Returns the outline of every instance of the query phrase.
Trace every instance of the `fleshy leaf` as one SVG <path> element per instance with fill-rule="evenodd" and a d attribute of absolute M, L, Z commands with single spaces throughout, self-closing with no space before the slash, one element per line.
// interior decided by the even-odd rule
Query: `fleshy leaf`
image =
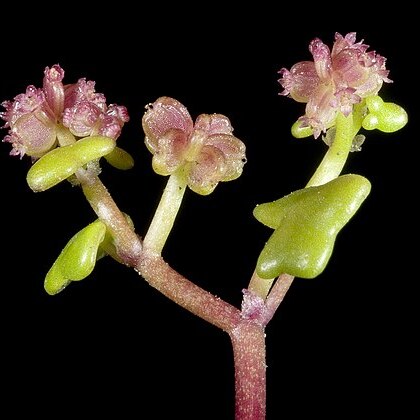
<path fill-rule="evenodd" d="M 48 294 L 53 295 L 58 293 L 64 289 L 71 281 L 78 281 L 84 279 L 93 271 L 97 258 L 98 249 L 105 236 L 106 230 L 106 226 L 102 221 L 97 220 L 86 227 L 73 236 L 60 254 L 47 274 L 44 283 L 44 287 Z"/>
<path fill-rule="evenodd" d="M 134 160 L 132 156 L 127 152 L 119 147 L 115 147 L 110 153 L 105 156 L 105 158 L 109 164 L 120 170 L 127 170 L 133 168 L 134 164 Z"/>
<path fill-rule="evenodd" d="M 77 170 L 89 162 L 97 159 L 111 152 L 115 147 L 115 140 L 108 137 L 98 136 L 93 136 L 82 139 L 73 144 L 54 149 L 35 162 L 27 174 L 27 182 L 31 189 L 36 192 L 47 190 L 74 174 Z"/>
<path fill-rule="evenodd" d="M 384 132 L 389 133 L 397 131 L 405 126 L 408 120 L 408 116 L 405 110 L 400 106 L 394 103 L 389 102 L 385 102 L 378 96 L 366 97 L 366 103 L 369 110 L 369 114 L 364 119 L 362 123 L 364 129 L 369 130 L 378 129 Z"/>
<path fill-rule="evenodd" d="M 356 212 L 370 192 L 370 182 L 362 176 L 352 174 L 341 176 L 323 185 L 298 190 L 276 201 L 259 205 L 254 210 L 254 215 L 259 221 L 275 230 L 260 254 L 257 265 L 257 273 L 262 278 L 273 278 L 284 273 L 304 278 L 313 278 L 320 274 L 326 266 L 332 253 L 335 240 L 338 233 Z"/>
<path fill-rule="evenodd" d="M 311 127 L 307 126 L 302 127 L 302 122 L 298 120 L 293 124 L 291 128 L 291 132 L 294 137 L 298 139 L 305 138 L 313 135 L 313 130 Z"/>

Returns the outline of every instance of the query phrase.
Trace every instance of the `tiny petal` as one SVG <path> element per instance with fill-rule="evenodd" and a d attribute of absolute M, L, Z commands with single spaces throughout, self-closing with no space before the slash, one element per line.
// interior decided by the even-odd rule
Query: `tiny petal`
<path fill-rule="evenodd" d="M 9 156 L 20 156 L 21 159 L 25 154 L 26 150 L 26 149 L 24 145 L 21 142 L 19 137 L 12 133 L 7 135 L 3 138 L 3 142 L 9 143 L 12 145 L 12 149 L 9 154 L 11 155 Z"/>
<path fill-rule="evenodd" d="M 309 61 L 304 61 L 296 64 L 289 71 L 284 68 L 280 70 L 280 77 L 279 82 L 285 90 L 280 94 L 285 95 L 289 95 L 298 102 L 307 102 L 320 82 L 320 79 L 316 71 L 314 63 Z"/>
<path fill-rule="evenodd" d="M 182 130 L 178 129 L 169 129 L 163 136 L 158 139 L 158 144 L 149 144 L 146 137 L 146 144 L 153 154 L 152 164 L 155 171 L 161 175 L 169 175 L 176 171 L 184 161 L 184 156 L 188 146 L 188 138 Z"/>
<path fill-rule="evenodd" d="M 213 135 L 208 137 L 205 143 L 206 145 L 215 147 L 223 153 L 225 161 L 225 166 L 223 176 L 220 181 L 228 181 L 236 179 L 242 174 L 243 168 L 246 162 L 246 147 L 242 141 L 231 135 Z"/>
<path fill-rule="evenodd" d="M 99 119 L 100 123 L 100 127 L 98 130 L 98 134 L 103 136 L 110 137 L 110 138 L 117 139 L 121 133 L 122 128 L 118 121 L 112 117 L 108 115 L 104 114 L 102 114 Z"/>
<path fill-rule="evenodd" d="M 2 128 L 6 128 L 10 126 L 11 114 L 13 107 L 13 102 L 6 100 L 1 103 L 1 105 L 4 109 L 5 107 L 5 111 L 0 112 L 0 118 L 7 122 L 5 124 Z"/>
<path fill-rule="evenodd" d="M 369 75 L 369 68 L 360 64 L 360 55 L 357 50 L 351 49 L 343 49 L 339 54 L 335 55 L 333 59 L 334 67 L 334 78 L 339 85 L 346 86 L 353 86 L 357 85 L 366 80 Z"/>
<path fill-rule="evenodd" d="M 101 109 L 91 102 L 86 101 L 82 101 L 70 108 L 65 109 L 63 116 L 63 125 L 69 129 L 73 135 L 80 137 L 84 137 L 97 134 L 99 130 L 100 118 L 102 114 Z"/>
<path fill-rule="evenodd" d="M 0 114 L 2 118 L 6 121 L 4 128 L 10 127 L 22 116 L 32 112 L 42 107 L 45 101 L 45 96 L 42 90 L 31 85 L 27 87 L 25 94 L 20 94 L 15 97 L 13 102 L 11 101 L 6 101 L 1 104 L 5 107 L 6 111 Z"/>
<path fill-rule="evenodd" d="M 197 161 L 191 163 L 187 166 L 188 176 L 187 175 L 188 182 L 188 186 L 195 192 L 202 195 L 209 195 L 223 178 L 226 170 L 226 160 L 222 151 L 216 147 L 210 146 L 209 145 L 203 147 Z"/>
<path fill-rule="evenodd" d="M 160 97 L 152 104 L 147 106 L 147 110 L 143 117 L 142 122 L 143 128 L 146 135 L 146 143 L 149 148 L 157 148 L 157 144 L 160 137 L 164 135 L 168 130 L 175 129 L 183 131 L 187 137 L 191 134 L 193 127 L 193 122 L 190 115 L 185 107 L 181 103 L 174 99 L 167 97 Z"/>
<path fill-rule="evenodd" d="M 361 43 L 363 42 L 355 43 L 355 32 L 347 35 L 343 38 L 340 34 L 336 34 L 336 40 L 332 54 L 332 59 L 334 75 L 334 81 L 339 88 L 351 87 L 356 89 L 356 94 L 363 98 L 377 94 L 382 86 L 383 82 L 392 82 L 388 77 L 389 72 L 385 68 L 386 59 L 373 51 L 367 52 L 369 46 Z"/>
<path fill-rule="evenodd" d="M 130 118 L 126 107 L 125 106 L 121 106 L 114 104 L 110 104 L 108 107 L 107 114 L 113 117 L 118 120 L 121 124 L 122 125 L 130 120 Z"/>
<path fill-rule="evenodd" d="M 56 130 L 54 124 L 50 122 L 40 114 L 33 113 L 29 113 L 19 118 L 14 125 L 11 131 L 13 140 L 12 143 L 13 147 L 16 148 L 20 155 L 26 154 L 31 157 L 38 158 L 50 150 L 54 145 L 56 141 Z"/>
<path fill-rule="evenodd" d="M 102 111 L 106 111 L 106 99 L 104 95 L 95 91 L 95 81 L 88 81 L 84 78 L 80 78 L 77 83 L 65 86 L 65 108 L 72 107 L 77 103 L 83 101 L 87 101 L 92 103 L 98 106 Z"/>
<path fill-rule="evenodd" d="M 46 67 L 44 72 L 43 89 L 49 107 L 53 115 L 56 119 L 60 118 L 64 109 L 64 87 L 62 81 L 64 77 L 64 71 L 59 65 L 55 65 L 50 68 Z"/>
<path fill-rule="evenodd" d="M 129 116 L 127 110 L 124 106 L 119 106 L 111 104 L 108 109 L 106 113 L 107 114 L 103 113 L 100 117 L 100 121 L 98 133 L 101 135 L 107 136 L 117 140 L 121 132 L 124 123 L 129 121 Z"/>
<path fill-rule="evenodd" d="M 197 119 L 193 128 L 202 130 L 209 135 L 218 134 L 226 134 L 230 135 L 233 131 L 233 129 L 230 120 L 226 116 L 219 114 L 201 114 Z"/>
<path fill-rule="evenodd" d="M 330 77 L 331 67 L 331 62 L 330 51 L 327 45 L 324 44 L 319 38 L 315 38 L 310 44 L 309 49 L 312 54 L 314 58 L 315 68 L 318 75 L 320 79 L 324 82 L 329 81 Z"/>
<path fill-rule="evenodd" d="M 311 97 L 306 106 L 306 112 L 305 116 L 300 118 L 303 127 L 308 126 L 312 128 L 314 133 L 314 137 L 317 138 L 321 133 L 326 131 L 334 123 L 337 113 L 337 106 L 333 106 L 337 103 L 334 96 L 333 86 L 321 84 Z"/>
<path fill-rule="evenodd" d="M 355 94 L 356 89 L 352 88 L 348 88 L 337 91 L 335 94 L 335 98 L 333 101 L 333 105 L 337 108 L 346 116 L 347 116 L 351 113 L 353 109 L 353 105 L 361 102 L 360 96 Z"/>
<path fill-rule="evenodd" d="M 94 102 L 86 100 L 78 101 L 74 106 L 65 109 L 63 116 L 63 125 L 69 128 L 73 135 L 80 137 L 84 137 L 92 135 L 100 135 L 113 138 L 114 140 L 118 138 L 125 122 L 129 120 L 127 109 L 123 106 L 119 106 L 114 104 L 110 105 L 105 113 L 101 104 L 98 105 Z"/>
<path fill-rule="evenodd" d="M 334 56 L 338 54 L 345 49 L 354 49 L 363 54 L 370 46 L 363 44 L 363 40 L 356 44 L 356 32 L 351 32 L 344 37 L 338 33 L 335 34 L 335 41 L 333 46 L 331 55 Z"/>

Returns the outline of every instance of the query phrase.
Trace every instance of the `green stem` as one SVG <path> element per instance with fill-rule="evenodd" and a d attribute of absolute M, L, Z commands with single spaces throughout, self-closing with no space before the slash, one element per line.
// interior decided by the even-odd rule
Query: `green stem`
<path fill-rule="evenodd" d="M 126 218 L 116 204 L 106 188 L 97 175 L 92 174 L 87 170 L 79 170 L 76 175 L 81 184 L 84 193 L 88 201 L 95 212 L 98 216 L 106 225 L 111 234 L 114 239 L 116 248 L 119 256 L 126 265 L 135 265 L 140 255 L 142 248 L 141 241 L 128 222 Z"/>
<path fill-rule="evenodd" d="M 274 278 L 270 279 L 263 279 L 259 277 L 256 271 L 256 269 L 253 274 L 249 283 L 248 290 L 265 300 L 269 292 L 273 282 L 275 280 Z"/>
<path fill-rule="evenodd" d="M 293 281 L 295 277 L 288 274 L 281 274 L 278 278 L 271 290 L 267 298 L 265 303 L 266 309 L 264 316 L 263 324 L 267 325 L 274 315 L 277 309 L 280 305 L 283 300 Z"/>
<path fill-rule="evenodd" d="M 309 181 L 306 187 L 321 185 L 326 183 L 339 176 L 345 164 L 352 145 L 353 140 L 361 126 L 355 127 L 356 118 L 353 118 L 353 112 L 346 117 L 341 113 L 339 113 L 336 120 L 336 133 L 335 138 L 317 169 Z"/>
<path fill-rule="evenodd" d="M 57 134 L 58 142 L 60 146 L 65 146 L 76 143 L 76 139 L 72 133 L 66 128 L 63 125 L 59 124 L 57 126 Z"/>
<path fill-rule="evenodd" d="M 175 219 L 180 207 L 185 191 L 187 184 L 183 174 L 176 172 L 170 176 L 154 216 L 144 240 L 144 247 L 155 254 L 160 255 L 173 226 Z"/>

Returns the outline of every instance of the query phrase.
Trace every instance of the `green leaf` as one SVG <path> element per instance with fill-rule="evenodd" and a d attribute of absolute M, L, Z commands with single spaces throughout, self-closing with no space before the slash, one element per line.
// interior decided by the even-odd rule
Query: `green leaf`
<path fill-rule="evenodd" d="M 33 164 L 27 175 L 27 182 L 31 189 L 36 192 L 47 190 L 74 174 L 80 168 L 90 162 L 110 153 L 115 147 L 115 141 L 111 138 L 100 136 L 95 136 L 82 139 L 73 144 L 57 148 L 46 154 Z"/>
<path fill-rule="evenodd" d="M 370 192 L 370 182 L 362 176 L 350 174 L 341 176 L 323 185 L 298 190 L 276 201 L 259 205 L 254 210 L 254 215 L 259 221 L 275 230 L 260 254 L 257 264 L 257 273 L 262 278 L 270 279 L 284 273 L 304 278 L 313 278 L 320 274 L 326 266 L 332 253 L 335 240 L 338 233 L 356 212 Z"/>
<path fill-rule="evenodd" d="M 294 137 L 299 139 L 308 137 L 312 135 L 313 135 L 313 130 L 309 127 L 301 127 L 302 122 L 298 120 L 293 124 L 291 128 L 291 132 Z"/>
<path fill-rule="evenodd" d="M 394 103 L 389 102 L 385 102 L 378 96 L 374 96 L 366 98 L 366 104 L 369 110 L 369 114 L 364 119 L 362 123 L 363 128 L 367 130 L 379 129 L 381 131 L 388 133 L 394 132 L 404 127 L 408 120 L 408 116 L 405 110 L 400 106 Z"/>
<path fill-rule="evenodd" d="M 119 147 L 115 147 L 113 151 L 105 156 L 105 158 L 109 164 L 120 170 L 127 170 L 133 168 L 134 164 L 134 160 L 132 156 L 127 152 Z"/>
<path fill-rule="evenodd" d="M 97 258 L 98 249 L 106 234 L 106 226 L 102 221 L 97 220 L 86 227 L 73 236 L 62 251 L 47 274 L 45 279 L 44 286 L 45 290 L 51 295 L 57 294 L 61 291 L 72 281 L 78 281 L 84 279 L 93 271 Z"/>

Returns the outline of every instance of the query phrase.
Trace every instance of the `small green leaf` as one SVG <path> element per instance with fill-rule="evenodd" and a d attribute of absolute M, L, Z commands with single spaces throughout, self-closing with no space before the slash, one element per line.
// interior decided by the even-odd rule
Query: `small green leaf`
<path fill-rule="evenodd" d="M 106 230 L 106 226 L 102 221 L 97 220 L 86 227 L 73 236 L 62 251 L 47 274 L 45 279 L 44 286 L 45 290 L 51 295 L 57 294 L 61 291 L 72 281 L 78 281 L 84 279 L 93 271 L 97 258 L 98 249 L 105 236 Z"/>
<path fill-rule="evenodd" d="M 127 152 L 119 147 L 115 147 L 113 151 L 105 156 L 105 158 L 108 162 L 111 165 L 118 169 L 123 170 L 127 170 L 133 168 L 134 164 L 134 160 L 132 156 Z"/>
<path fill-rule="evenodd" d="M 313 131 L 310 126 L 304 127 L 301 126 L 302 122 L 298 120 L 293 124 L 291 128 L 291 132 L 294 137 L 299 139 L 301 138 L 305 138 L 310 136 L 313 135 Z"/>
<path fill-rule="evenodd" d="M 63 274 L 57 262 L 55 262 L 47 274 L 44 283 L 44 287 L 46 291 L 49 295 L 53 295 L 57 294 L 66 288 L 71 281 L 65 276 Z"/>
<path fill-rule="evenodd" d="M 74 174 L 80 168 L 89 162 L 97 159 L 111 152 L 115 147 L 115 141 L 111 138 L 100 136 L 95 136 L 82 139 L 73 144 L 54 149 L 36 161 L 27 174 L 27 182 L 31 189 L 36 192 L 47 190 Z"/>
<path fill-rule="evenodd" d="M 356 212 L 370 191 L 370 182 L 364 177 L 354 174 L 341 176 L 323 185 L 302 189 L 292 193 L 276 201 L 259 205 L 254 210 L 254 215 L 259 221 L 275 230 L 260 254 L 257 264 L 257 273 L 262 278 L 273 278 L 283 273 L 305 278 L 314 278 L 324 270 L 332 253 L 335 240 L 338 233 Z"/>
<path fill-rule="evenodd" d="M 364 129 L 369 130 L 378 129 L 384 132 L 389 133 L 397 131 L 405 126 L 408 120 L 408 116 L 405 110 L 400 106 L 394 103 L 389 102 L 385 102 L 378 96 L 374 96 L 366 98 L 366 104 L 369 110 L 369 114 L 363 119 L 362 125 Z"/>

